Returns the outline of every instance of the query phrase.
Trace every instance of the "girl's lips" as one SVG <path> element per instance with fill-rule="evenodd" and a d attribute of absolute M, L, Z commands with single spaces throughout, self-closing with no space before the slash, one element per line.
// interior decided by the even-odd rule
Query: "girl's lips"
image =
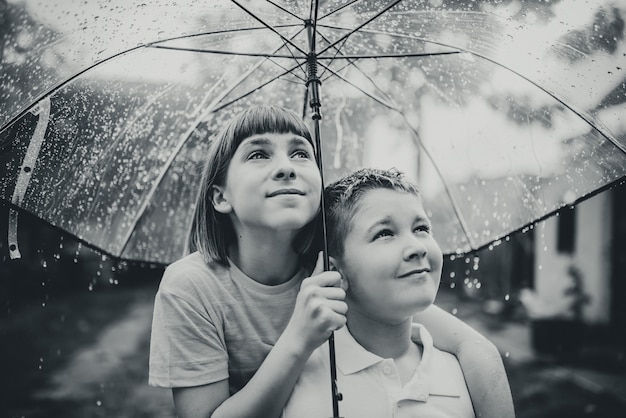
<path fill-rule="evenodd" d="M 305 193 L 298 189 L 289 188 L 291 189 L 280 189 L 270 193 L 266 196 L 271 197 L 282 195 L 305 195 Z"/>

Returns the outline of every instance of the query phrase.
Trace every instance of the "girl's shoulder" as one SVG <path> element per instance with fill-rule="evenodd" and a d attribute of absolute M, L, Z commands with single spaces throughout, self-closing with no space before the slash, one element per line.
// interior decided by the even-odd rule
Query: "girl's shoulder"
<path fill-rule="evenodd" d="M 212 282 L 221 280 L 229 274 L 228 267 L 215 263 L 206 263 L 200 252 L 194 252 L 172 263 L 166 268 L 161 281 L 161 287 L 178 287 L 202 283 Z"/>

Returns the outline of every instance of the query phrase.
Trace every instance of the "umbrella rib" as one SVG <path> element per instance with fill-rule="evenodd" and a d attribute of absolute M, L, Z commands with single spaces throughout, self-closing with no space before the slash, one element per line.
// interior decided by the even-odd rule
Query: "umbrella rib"
<path fill-rule="evenodd" d="M 296 49 L 305 56 L 306 52 L 304 51 L 289 39 L 287 38 L 270 25 L 257 16 L 245 7 L 235 0 L 230 0 L 234 3 L 253 18 L 281 38 L 282 40 Z"/>
<path fill-rule="evenodd" d="M 346 68 L 351 65 L 355 68 L 368 80 L 391 102 L 391 99 L 384 90 L 383 90 L 375 83 L 373 79 L 364 72 L 357 66 L 355 62 L 348 58 L 348 63 L 343 67 L 338 70 L 340 71 Z M 336 72 L 330 70 L 330 65 L 333 59 L 331 57 L 331 62 L 326 65 L 320 63 L 325 69 L 322 75 L 327 71 L 330 71 L 334 75 L 340 78 L 342 77 Z M 336 48 L 335 57 L 339 54 L 342 54 L 341 57 L 345 59 L 345 55 L 343 55 L 340 48 Z M 354 86 L 369 97 L 376 100 L 378 100 L 364 91 L 364 90 Z M 330 43 L 323 34 L 320 33 L 323 39 Z M 389 105 L 390 108 L 395 108 L 395 106 Z M 345 78 L 344 81 L 350 84 Z M 331 77 L 329 76 L 327 79 Z"/>
<path fill-rule="evenodd" d="M 418 133 L 406 119 L 406 115 L 397 107 L 384 102 L 373 96 L 336 73 L 327 66 L 321 63 L 320 63 L 325 69 L 352 86 L 356 88 L 369 97 L 381 104 L 401 114 L 414 133 L 420 147 L 431 161 L 433 161 L 432 157 L 430 153 L 423 143 Z M 435 169 L 441 179 L 447 194 L 452 203 L 453 209 L 461 226 L 461 227 L 471 246 L 472 242 L 471 236 L 469 235 L 467 223 L 463 216 L 458 209 L 458 205 L 449 188 L 442 174 L 437 166 L 435 164 Z M 349 58 L 348 59 L 349 63 L 346 65 L 352 65 L 362 74 L 380 91 L 386 96 L 388 95 L 369 77 Z M 416 54 L 413 56 L 443 55 L 460 53 L 457 51 L 451 51 L 451 52 L 428 54 Z M 331 58 L 331 62 L 337 55 L 341 53 L 340 48 L 336 48 L 335 56 Z M 345 59 L 347 57 L 342 54 L 341 58 Z M 333 48 L 337 43 L 331 45 Z M 374 56 L 370 56 L 370 58 L 374 58 Z"/>
<path fill-rule="evenodd" d="M 258 90 L 273 82 L 287 74 L 292 73 L 294 69 L 298 68 L 300 66 L 295 66 L 290 70 L 286 70 L 282 73 L 274 77 L 259 85 L 253 89 L 246 92 L 228 102 L 225 103 L 220 106 L 215 108 L 214 111 L 218 111 L 244 98 Z"/>
<path fill-rule="evenodd" d="M 343 9 L 348 7 L 357 2 L 362 1 L 360 0 L 353 0 L 348 3 L 344 5 L 343 5 L 319 18 L 319 20 L 321 20 L 329 16 L 338 12 Z"/>
<path fill-rule="evenodd" d="M 397 34 L 380 31 L 365 29 L 360 32 L 376 34 L 385 34 L 393 37 L 397 37 L 420 40 L 424 42 L 455 49 L 456 51 L 443 52 L 439 53 L 432 53 L 429 55 L 441 55 L 467 53 L 486 60 L 513 73 L 522 78 L 553 98 L 580 117 L 590 126 L 598 131 L 604 138 L 610 142 L 624 154 L 626 154 L 626 146 L 619 143 L 607 129 L 602 125 L 600 121 L 593 120 L 583 112 L 574 108 L 573 106 L 569 104 L 556 93 L 548 91 L 548 90 L 527 77 L 511 68 L 477 52 L 458 46 L 426 39 L 409 35 Z M 319 25 L 331 29 L 341 29 L 345 30 L 347 28 L 325 25 Z M 318 59 L 332 59 L 332 57 L 318 57 Z M 332 47 L 332 44 L 320 53 L 320 54 Z M 421 56 L 419 55 L 407 55 L 400 56 Z M 382 57 L 384 56 L 373 56 L 372 58 Z M 393 58 L 393 55 L 388 55 L 389 58 Z M 366 55 L 362 57 L 368 58 Z"/>
<path fill-rule="evenodd" d="M 382 105 L 392 110 L 400 112 L 398 107 L 390 103 L 384 101 L 372 95 L 353 83 L 331 69 L 322 64 L 321 65 L 325 68 L 331 73 L 338 78 L 353 87 L 362 92 L 363 94 Z"/>
<path fill-rule="evenodd" d="M 273 1 L 269 0 L 266 0 L 266 2 L 271 4 L 282 11 L 291 16 L 299 20 L 305 20 L 291 11 L 278 4 Z"/>
<path fill-rule="evenodd" d="M 525 232 L 525 230 L 529 229 L 533 226 L 559 213 L 563 208 L 574 206 L 612 188 L 617 184 L 621 185 L 626 184 L 626 175 L 625 175 L 611 181 L 603 186 L 594 190 L 570 203 L 566 204 L 539 217 L 530 222 L 526 223 L 521 226 L 516 228 L 505 234 L 493 239 L 490 239 L 487 243 L 477 246 L 471 246 L 469 253 L 477 252 L 499 241 L 519 232 Z M 458 252 L 451 253 L 444 253 L 444 256 L 455 254 L 456 255 L 463 255 L 468 253 Z"/>
<path fill-rule="evenodd" d="M 162 45 L 150 45 L 149 48 L 170 50 L 191 52 L 206 53 L 225 55 L 245 56 L 267 58 L 277 58 L 298 59 L 292 54 L 288 55 L 265 53 L 239 52 L 199 48 L 183 47 L 178 47 Z"/>
<path fill-rule="evenodd" d="M 122 129 L 112 140 L 110 146 L 118 145 L 118 140 L 123 136 L 128 129 L 128 127 L 133 125 L 136 120 L 144 113 L 140 112 L 150 107 L 153 103 L 157 102 L 160 98 L 173 88 L 173 86 L 168 86 L 167 88 L 160 92 L 154 97 L 149 101 L 143 104 L 140 109 L 133 118 L 128 121 L 127 122 Z M 97 205 L 100 201 L 100 193 L 101 183 L 98 183 L 95 190 L 93 202 L 91 204 L 89 209 L 86 214 L 90 218 Z M 109 161 L 115 157 L 111 154 L 105 163 L 101 165 L 108 166 Z"/>
<path fill-rule="evenodd" d="M 332 57 L 327 56 L 325 57 L 318 57 L 318 59 L 323 60 L 354 59 L 360 59 L 383 58 L 396 58 L 427 57 L 445 55 L 449 55 L 460 54 L 464 51 L 443 51 L 441 52 L 417 53 L 391 54 L 376 54 L 364 55 L 364 54 L 332 56 Z"/>
<path fill-rule="evenodd" d="M 346 39 L 361 29 L 365 26 L 373 21 L 388 11 L 403 0 L 397 0 L 392 3 L 361 24 L 356 27 L 352 29 L 346 34 L 341 37 L 333 43 L 327 46 L 322 50 L 318 54 L 318 55 L 323 53 Z"/>
<path fill-rule="evenodd" d="M 341 53 L 341 49 L 345 44 L 346 43 L 348 38 L 346 38 L 343 42 L 341 46 L 333 47 L 335 49 L 335 53 L 334 54 L 330 59 L 331 61 L 327 65 L 331 65 L 337 55 Z M 322 33 L 319 33 L 322 38 L 327 42 L 330 44 L 330 40 L 325 37 Z M 320 79 L 324 74 L 326 70 L 320 75 Z"/>
<path fill-rule="evenodd" d="M 161 43 L 182 39 L 214 34 L 236 32 L 260 29 L 264 27 L 253 27 L 249 28 L 243 28 L 206 32 L 198 34 L 186 35 L 177 36 L 153 42 L 149 42 L 138 45 L 123 51 L 118 52 L 110 56 L 95 62 L 60 82 L 56 83 L 51 87 L 36 97 L 26 105 L 14 116 L 0 128 L 0 133 L 4 132 L 11 125 L 29 111 L 34 104 L 39 102 L 47 96 L 50 96 L 67 84 L 93 68 L 106 62 L 136 50 L 143 48 L 155 47 Z M 275 27 L 287 28 L 297 26 L 293 24 L 287 24 L 283 25 L 276 25 Z M 292 56 L 284 56 L 287 58 L 295 58 Z"/>
<path fill-rule="evenodd" d="M 417 131 L 408 120 L 404 112 L 399 112 L 404 119 L 406 124 L 414 134 L 418 144 L 418 148 L 422 150 L 433 164 L 432 164 L 440 179 L 452 205 L 453 210 L 466 237 L 471 248 L 474 247 L 467 222 L 459 209 L 459 206 L 450 189 L 443 175 L 438 166 L 434 162 L 434 160 L 431 154 L 421 139 L 421 137 Z"/>
<path fill-rule="evenodd" d="M 260 60 L 243 74 L 228 88 L 224 91 L 209 104 L 204 112 L 201 113 L 181 137 L 181 138 L 163 167 L 152 187 L 144 200 L 133 221 L 128 229 L 120 255 L 123 254 L 137 225 L 144 214 L 149 204 L 174 160 L 178 155 L 189 138 L 199 123 L 206 118 L 209 113 L 215 112 L 236 101 L 252 93 L 256 89 L 237 99 L 227 103 L 219 107 L 216 107 L 218 103 L 244 81 L 248 77 L 261 66 L 264 60 Z M 286 71 L 263 85 L 261 87 L 290 72 Z M 203 99 L 202 103 L 206 102 Z"/>
<path fill-rule="evenodd" d="M 387 100 L 391 101 L 391 99 L 374 81 L 374 80 L 363 71 L 356 64 L 356 59 L 352 60 L 348 58 L 348 63 L 338 70 L 340 71 L 346 68 L 351 65 L 355 68 L 367 79 L 385 96 Z M 341 51 L 341 47 L 337 48 L 334 56 L 328 64 L 328 66 L 324 66 L 325 70 L 320 77 L 321 78 L 328 69 L 330 65 L 334 59 L 338 54 L 342 54 L 340 58 L 347 58 Z M 330 43 L 323 34 L 320 33 L 320 36 L 326 41 Z"/>

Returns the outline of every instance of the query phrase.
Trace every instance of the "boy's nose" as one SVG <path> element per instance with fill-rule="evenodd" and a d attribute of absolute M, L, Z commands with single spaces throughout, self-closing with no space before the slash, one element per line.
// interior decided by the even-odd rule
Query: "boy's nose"
<path fill-rule="evenodd" d="M 412 235 L 411 237 L 407 239 L 407 242 L 405 246 L 403 255 L 405 260 L 409 260 L 415 258 L 419 258 L 427 256 L 427 249 L 425 244 L 422 239 L 419 238 Z"/>

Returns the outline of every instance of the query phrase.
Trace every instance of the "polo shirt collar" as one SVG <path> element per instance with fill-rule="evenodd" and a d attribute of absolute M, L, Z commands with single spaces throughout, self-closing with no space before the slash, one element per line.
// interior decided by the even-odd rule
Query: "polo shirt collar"
<path fill-rule="evenodd" d="M 380 362 L 386 359 L 368 351 L 358 343 L 345 327 L 335 331 L 334 337 L 336 348 L 336 361 L 337 367 L 343 375 L 348 375 L 359 372 Z M 430 360 L 432 356 L 433 344 L 432 338 L 423 326 L 414 323 L 412 326 L 412 332 L 411 339 L 415 342 L 421 344 L 423 347 L 422 359 L 419 366 L 425 371 L 428 371 Z"/>
<path fill-rule="evenodd" d="M 368 351 L 359 344 L 344 326 L 344 327 L 336 331 L 334 335 L 336 348 L 336 362 L 338 370 L 344 375 L 349 375 L 363 370 L 384 360 L 383 358 Z"/>

